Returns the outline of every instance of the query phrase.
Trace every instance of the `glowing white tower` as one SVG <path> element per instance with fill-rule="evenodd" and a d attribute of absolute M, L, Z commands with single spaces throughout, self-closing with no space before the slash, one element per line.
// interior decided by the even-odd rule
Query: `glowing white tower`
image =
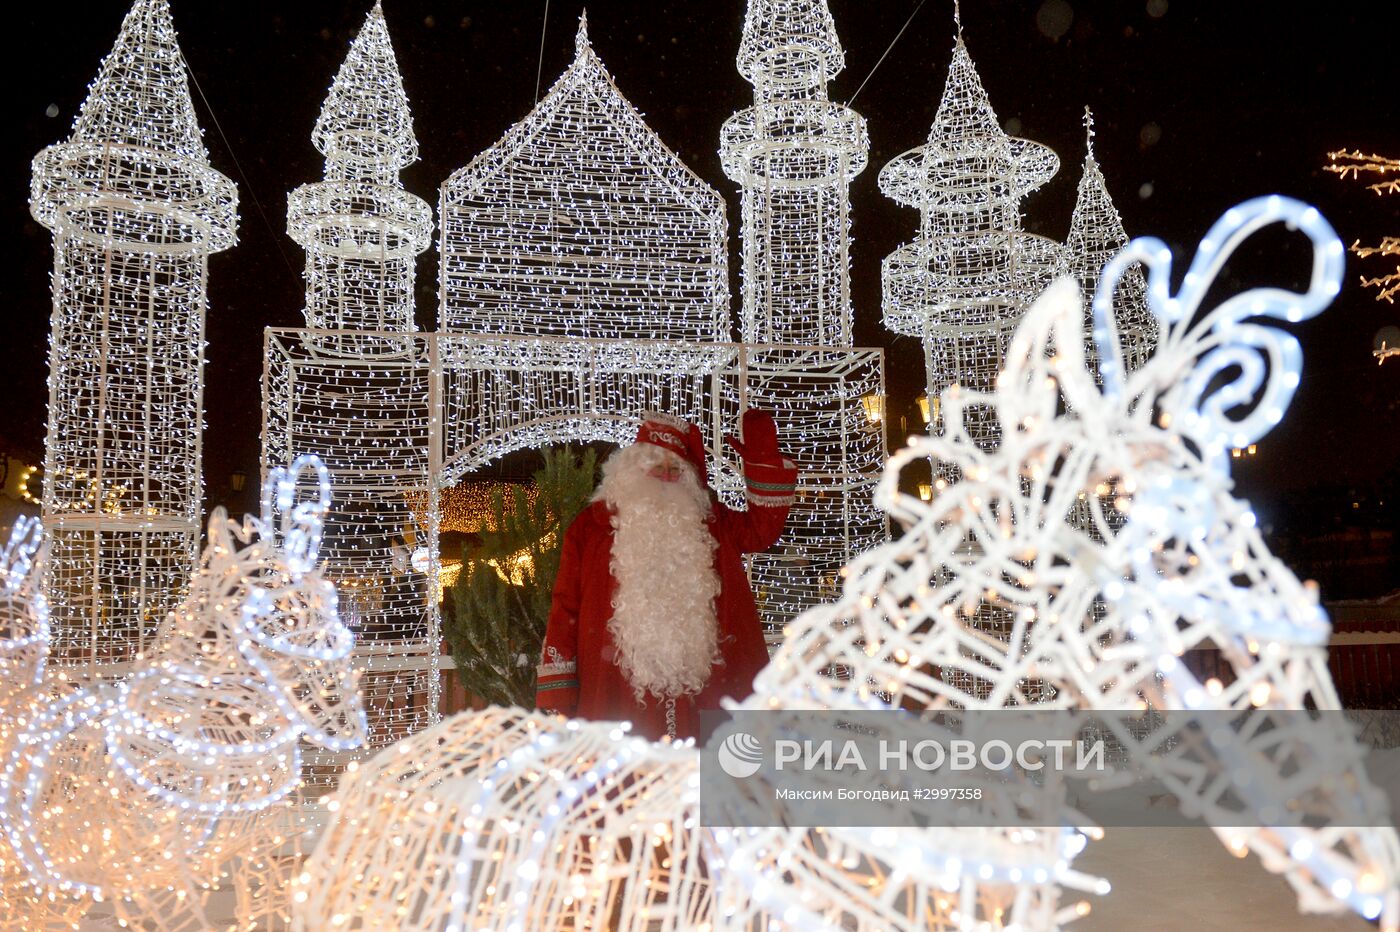
<path fill-rule="evenodd" d="M 749 0 L 737 62 L 740 73 L 754 86 L 754 105 L 733 115 L 722 128 L 721 154 L 726 175 L 742 186 L 742 287 L 741 338 L 745 342 L 851 347 L 852 315 L 849 288 L 849 184 L 867 165 L 869 144 L 862 116 L 828 99 L 826 84 L 844 68 L 844 56 L 826 0 Z"/>
<path fill-rule="evenodd" d="M 1093 151 L 1093 114 L 1085 107 L 1086 151 L 1084 166 L 1066 245 L 1070 273 L 1079 281 L 1085 304 L 1086 358 L 1096 379 L 1102 381 L 1097 365 L 1098 353 L 1093 337 L 1092 303 L 1104 265 L 1127 244 L 1128 238 L 1121 219 L 1108 192 L 1106 182 Z M 1147 307 L 1145 281 L 1140 267 L 1134 265 L 1118 282 L 1114 297 L 1115 319 L 1123 366 L 1128 373 L 1137 369 L 1151 353 L 1156 341 L 1157 324 Z"/>
<path fill-rule="evenodd" d="M 33 161 L 31 213 L 54 233 L 55 259 L 43 511 L 52 549 L 43 586 L 53 611 L 54 655 L 61 660 L 99 664 L 127 659 L 139 652 L 176 601 L 194 563 L 200 527 L 202 398 L 208 256 L 235 243 L 237 190 L 228 178 L 211 168 L 190 98 L 184 63 L 166 0 L 135 0 L 81 108 L 68 141 L 44 149 Z"/>
<path fill-rule="evenodd" d="M 417 159 L 418 149 L 406 96 L 380 4 L 375 4 L 335 79 L 313 131 L 313 142 L 326 158 L 325 180 L 297 188 L 288 199 L 288 232 L 307 252 L 305 317 L 309 329 L 352 332 L 322 337 L 323 348 L 358 353 L 403 352 L 403 342 L 353 331 L 414 332 L 414 289 L 416 256 L 429 246 L 432 227 L 431 207 L 419 197 L 405 191 L 397 174 Z"/>
<path fill-rule="evenodd" d="M 886 257 L 883 267 L 884 322 L 893 332 L 920 337 L 924 342 L 928 396 L 935 400 L 951 384 L 983 391 L 992 390 L 1009 337 L 1027 306 L 1054 277 L 1066 270 L 1063 246 L 1022 230 L 1019 201 L 1054 175 L 1060 162 L 1052 150 L 1032 141 L 1009 137 L 1001 128 L 964 43 L 959 25 L 945 89 L 926 143 L 891 160 L 880 172 L 880 188 L 887 196 L 921 211 L 920 229 L 914 239 Z M 973 436 L 986 445 L 995 442 L 996 419 L 974 412 Z M 929 429 L 940 429 L 934 416 Z"/>
<path fill-rule="evenodd" d="M 342 615 L 356 634 L 361 693 L 369 721 L 369 746 L 378 747 L 426 726 L 436 716 L 436 653 L 438 622 L 433 586 L 438 493 L 427 474 L 428 377 L 414 368 L 421 360 L 413 337 L 416 257 L 432 242 L 432 210 L 426 201 L 404 190 L 398 173 L 418 158 L 409 105 L 381 6 L 374 4 L 332 84 L 312 134 L 312 142 L 325 157 L 325 179 L 293 190 L 288 201 L 288 233 L 306 252 L 306 345 L 317 360 L 349 361 L 351 367 L 328 384 L 318 382 L 315 362 L 286 370 L 275 384 L 289 407 L 318 416 L 297 430 L 265 434 L 265 469 L 286 465 L 299 453 L 319 454 L 331 474 L 335 506 L 326 519 L 322 552 L 328 576 L 339 588 Z M 333 754 L 317 753 L 312 761 L 339 762 Z"/>
<path fill-rule="evenodd" d="M 883 422 L 870 423 L 860 399 L 881 402 L 884 390 L 883 359 L 853 349 L 853 319 L 849 279 L 849 183 L 867 164 L 869 144 L 863 117 L 828 98 L 827 83 L 844 68 L 844 56 L 826 0 L 749 0 L 737 61 L 739 71 L 754 87 L 754 105 L 734 114 L 723 126 L 720 149 L 726 175 L 742 186 L 742 300 L 739 337 L 751 350 L 744 374 L 744 404 L 775 410 L 784 444 L 803 471 L 786 532 L 775 548 L 750 559 L 750 570 L 765 621 L 774 632 L 798 613 L 833 596 L 843 563 L 885 539 L 885 518 L 874 509 L 871 494 L 884 458 Z"/>

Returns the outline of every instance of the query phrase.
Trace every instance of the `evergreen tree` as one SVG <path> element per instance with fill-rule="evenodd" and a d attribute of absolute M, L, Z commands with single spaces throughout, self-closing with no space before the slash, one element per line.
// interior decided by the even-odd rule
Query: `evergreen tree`
<path fill-rule="evenodd" d="M 452 609 L 444 614 L 444 629 L 463 687 L 493 704 L 533 707 L 536 672 L 560 559 L 564 531 L 589 501 L 597 481 L 597 453 L 592 449 L 562 447 L 543 450 L 543 466 L 533 477 L 536 494 L 531 498 L 524 487 L 513 488 L 509 497 L 500 489 L 491 496 L 489 520 L 480 533 L 480 546 L 463 548 L 463 569 L 452 589 Z"/>

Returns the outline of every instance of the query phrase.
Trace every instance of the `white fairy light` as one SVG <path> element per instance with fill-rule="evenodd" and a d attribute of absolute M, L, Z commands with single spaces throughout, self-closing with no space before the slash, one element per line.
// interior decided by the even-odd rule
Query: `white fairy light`
<path fill-rule="evenodd" d="M 309 930 L 333 927 L 337 916 L 351 916 L 362 926 L 524 929 L 626 927 L 632 919 L 658 930 L 690 930 L 715 924 L 698 826 L 698 756 L 689 744 L 654 744 L 624 735 L 615 723 L 571 722 L 518 709 L 491 708 L 455 716 L 383 753 L 342 778 L 329 824 L 306 866 L 293 929 Z"/>
<path fill-rule="evenodd" d="M 740 319 L 743 342 L 848 347 L 853 343 L 849 275 L 849 183 L 866 167 L 869 147 L 864 118 L 828 97 L 826 84 L 844 68 L 844 56 L 826 0 L 749 0 L 737 62 L 740 73 L 754 86 L 754 105 L 732 115 L 722 129 L 720 150 L 726 175 L 742 187 L 743 300 Z"/>
<path fill-rule="evenodd" d="M 726 223 L 721 197 L 677 158 L 622 95 L 588 41 L 586 20 L 581 19 L 575 41 L 575 59 L 530 113 L 493 145 L 451 176 L 442 188 L 442 279 L 440 326 L 445 332 L 704 342 L 723 340 L 728 329 Z"/>
<path fill-rule="evenodd" d="M 927 396 L 938 399 L 947 391 L 991 392 L 1001 370 L 1008 341 L 1029 304 L 1054 277 L 1066 271 L 1067 255 L 1062 244 L 1022 230 L 1020 199 L 1052 178 L 1060 164 L 1055 152 L 1036 142 L 1008 136 L 1002 129 L 966 47 L 955 6 L 956 39 L 942 96 L 925 144 L 895 157 L 880 171 L 879 186 L 888 197 L 920 210 L 920 228 L 914 239 L 887 256 L 882 267 L 884 323 L 894 332 L 922 338 Z M 1001 427 L 988 409 L 965 409 L 965 426 L 985 449 L 993 448 Z M 1013 628 L 1012 618 L 992 605 L 979 607 L 976 622 L 991 635 L 1005 639 Z M 947 409 L 939 404 L 927 430 L 936 435 L 946 428 Z M 957 479 L 950 465 L 934 463 L 934 479 L 946 483 Z"/>
<path fill-rule="evenodd" d="M 75 121 L 70 139 L 41 151 L 32 164 L 31 213 L 54 233 L 53 319 L 43 500 L 50 550 L 44 586 L 53 615 L 55 660 L 97 667 L 129 660 L 144 649 L 161 619 L 176 602 L 196 555 L 202 487 L 200 465 L 207 257 L 234 244 L 237 196 L 232 181 L 210 167 L 190 99 L 185 68 L 166 0 L 136 0 Z"/>
<path fill-rule="evenodd" d="M 431 208 L 420 198 L 403 190 L 398 173 L 418 158 L 407 100 L 381 8 L 376 2 L 333 83 L 313 132 L 313 141 L 326 158 L 326 180 L 302 186 L 291 193 L 288 204 L 288 234 L 306 250 L 306 327 L 321 330 L 414 332 L 415 256 L 429 246 L 432 227 Z M 405 351 L 401 341 L 357 332 L 319 340 L 318 349 L 350 355 L 396 354 Z"/>
<path fill-rule="evenodd" d="M 171 613 L 133 675 L 115 685 L 97 684 L 65 693 L 61 677 L 25 687 L 17 726 L 0 729 L 4 772 L 0 776 L 0 863 L 7 901 L 46 900 L 77 916 L 94 902 L 110 902 L 119 920 L 164 930 L 213 926 L 209 897 L 231 884 L 240 903 L 240 921 L 286 924 L 288 878 L 300 832 L 301 739 L 332 749 L 352 749 L 364 740 L 365 725 L 350 664 L 353 636 L 337 618 L 336 593 L 317 567 L 320 532 L 329 503 L 329 474 L 316 458 L 303 457 L 288 471 L 276 470 L 264 490 L 262 515 L 237 525 L 216 508 L 209 525 L 209 543 L 184 601 Z M 42 596 L 27 599 L 34 634 L 2 644 L 6 658 L 19 641 L 35 642 L 42 677 Z M 22 919 L 43 918 L 43 911 L 18 913 Z M 6 591 L 18 561 L 10 557 Z"/>
<path fill-rule="evenodd" d="M 418 158 L 411 114 L 381 6 L 375 3 L 332 83 L 311 138 L 325 157 L 325 180 L 296 188 L 288 199 L 288 233 L 306 252 L 306 331 L 295 347 L 312 360 L 303 370 L 274 353 L 278 338 L 269 336 L 268 370 L 264 383 L 264 467 L 282 466 L 304 449 L 320 456 L 333 477 L 338 501 L 327 521 L 322 552 L 329 577 L 339 589 L 342 614 L 358 636 L 362 699 L 370 717 L 370 747 L 385 744 L 425 727 L 436 718 L 438 625 L 432 580 L 437 572 L 435 547 L 426 563 L 411 558 L 435 530 L 437 492 L 426 473 L 429 419 L 426 410 L 426 379 L 412 370 L 420 360 L 414 317 L 416 256 L 430 245 L 432 213 L 428 203 L 403 189 L 398 173 Z M 346 757 L 333 751 L 311 754 L 307 778 L 317 784 L 330 783 Z M 425 512 L 421 498 L 433 499 Z"/>
<path fill-rule="evenodd" d="M 878 494 L 883 506 L 908 529 L 904 537 L 854 562 L 840 602 L 797 621 L 759 686 L 782 706 L 808 700 L 826 704 L 872 678 L 898 707 L 977 708 L 1020 706 L 1127 709 L 1144 699 L 1161 709 L 1338 709 L 1324 657 L 1329 629 L 1314 588 L 1305 587 L 1266 549 L 1248 506 L 1230 497 L 1228 444 L 1254 442 L 1271 428 L 1297 385 L 1302 358 L 1294 337 L 1257 321 L 1308 319 L 1336 297 L 1341 275 L 1342 245 L 1314 209 L 1273 196 L 1234 207 L 1206 236 L 1179 293 L 1170 293 L 1170 255 L 1158 240 L 1136 240 L 1107 266 L 1095 300 L 1095 337 L 1104 372 L 1101 392 L 1084 366 L 1083 311 L 1072 281 L 1060 281 L 1031 309 L 1012 342 L 996 392 L 945 392 L 946 433 L 916 441 L 896 456 Z M 1269 739 L 1349 764 L 1346 780 L 1303 787 L 1311 811 L 1338 816 L 1340 826 L 1323 830 L 1260 827 L 1221 830 L 1221 838 L 1290 880 L 1305 911 L 1334 910 L 1339 902 L 1394 929 L 1397 919 L 1400 846 L 1392 829 L 1347 828 L 1370 789 L 1351 737 L 1287 720 Z M 1221 266 L 1245 237 L 1275 221 L 1303 231 L 1314 243 L 1315 259 L 1306 293 L 1259 289 L 1234 296 L 1202 317 L 1196 312 Z M 1268 786 L 1237 785 L 1233 802 L 1180 778 L 1173 765 L 1188 743 L 1159 758 L 1146 749 L 1164 744 L 1156 733 L 1141 747 L 1119 734 L 1132 752 L 1213 825 L 1243 825 L 1285 810 Z M 1164 338 L 1138 369 L 1123 378 L 1124 360 L 1136 344 L 1117 335 L 1113 288 L 1137 261 L 1147 267 L 1149 301 Z M 926 502 L 897 492 L 899 467 L 927 456 L 963 475 Z M 1200 644 L 1215 644 L 1235 672 L 1234 683 L 1201 685 L 1176 656 Z M 1004 427 L 999 446 L 988 454 L 966 415 L 991 409 Z M 1222 773 L 1255 759 L 1247 736 L 1229 736 L 1214 764 Z M 977 620 L 988 604 L 1017 620 L 1008 638 L 987 638 Z M 763 839 L 769 848 L 803 844 L 797 837 Z M 1077 500 L 1087 501 L 1088 526 L 1072 514 Z M 1029 682 L 1048 683 L 1053 693 L 1027 692 Z M 848 667 L 840 679 L 828 678 L 832 662 Z M 1006 567 L 1025 568 L 1018 582 L 1006 579 Z M 1234 368 L 1234 381 L 1218 384 Z"/>

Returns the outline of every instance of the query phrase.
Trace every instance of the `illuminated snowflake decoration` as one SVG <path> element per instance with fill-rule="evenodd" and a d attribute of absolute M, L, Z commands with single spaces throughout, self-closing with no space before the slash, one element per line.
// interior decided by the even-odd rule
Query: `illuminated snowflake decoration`
<path fill-rule="evenodd" d="M 268 478 L 261 517 L 235 524 L 218 508 L 209 521 L 209 543 L 184 600 L 170 615 L 150 649 L 124 681 L 68 690 L 62 678 L 42 679 L 43 602 L 30 599 L 31 631 L 2 645 L 32 644 L 23 668 L 23 718 L 6 730 L 0 781 L 0 849 L 7 901 L 43 900 L 78 913 L 94 902 L 108 902 L 120 920 L 163 930 L 215 927 L 210 898 L 231 885 L 240 921 L 285 924 L 291 876 L 297 868 L 303 739 L 330 750 L 352 748 L 364 739 L 365 725 L 350 664 L 353 635 L 337 618 L 336 593 L 318 569 L 320 530 L 329 504 L 329 478 L 320 463 L 309 457 Z"/>
<path fill-rule="evenodd" d="M 208 256 L 234 244 L 237 196 L 232 181 L 210 167 L 187 87 L 186 68 L 165 0 L 136 0 L 84 101 L 68 141 L 44 149 L 33 161 L 30 212 L 54 233 L 55 262 L 43 510 L 50 550 L 43 584 L 52 614 L 54 658 L 98 672 L 107 664 L 129 660 L 147 647 L 161 619 L 178 601 L 196 555 L 200 523 L 203 348 Z"/>

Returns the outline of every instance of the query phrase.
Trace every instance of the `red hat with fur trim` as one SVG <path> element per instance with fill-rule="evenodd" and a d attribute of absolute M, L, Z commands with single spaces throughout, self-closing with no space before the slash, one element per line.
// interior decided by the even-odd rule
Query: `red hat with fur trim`
<path fill-rule="evenodd" d="M 708 485 L 706 458 L 702 435 L 698 427 L 672 415 L 650 411 L 645 413 L 636 439 L 636 443 L 649 443 L 668 450 L 693 467 L 702 486 Z"/>

